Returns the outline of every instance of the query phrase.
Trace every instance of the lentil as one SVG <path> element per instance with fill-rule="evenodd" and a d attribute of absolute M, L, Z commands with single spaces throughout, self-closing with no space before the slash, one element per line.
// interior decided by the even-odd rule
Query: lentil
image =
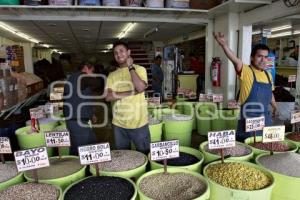
<path fill-rule="evenodd" d="M 83 166 L 81 166 L 78 158 L 72 158 L 66 157 L 68 158 L 63 158 L 60 160 L 57 158 L 50 158 L 50 167 L 41 168 L 37 170 L 39 179 L 43 180 L 48 179 L 52 179 L 64 177 L 69 175 L 73 174 L 83 168 Z M 33 178 L 33 175 L 31 171 L 24 172 L 28 177 Z"/>
<path fill-rule="evenodd" d="M 281 142 L 273 142 L 267 143 L 258 142 L 250 144 L 252 146 L 258 149 L 265 150 L 265 151 L 269 151 L 273 150 L 271 151 L 282 152 L 289 151 L 289 146 Z"/>
<path fill-rule="evenodd" d="M 14 162 L 7 162 L 4 164 L 0 163 L 0 183 L 4 182 L 16 176 L 18 173 L 16 165 Z"/>
<path fill-rule="evenodd" d="M 139 152 L 130 150 L 115 150 L 111 151 L 111 162 L 99 163 L 99 169 L 105 171 L 115 172 L 131 170 L 143 165 L 146 161 L 147 160 L 145 155 Z"/>
<path fill-rule="evenodd" d="M 258 158 L 259 163 L 260 163 L 265 167 L 275 172 L 288 176 L 296 177 L 300 177 L 300 154 L 297 154 L 292 152 L 289 152 L 285 153 L 275 154 L 271 156 L 269 155 L 265 155 L 261 157 Z"/>
<path fill-rule="evenodd" d="M 91 177 L 83 180 L 71 187 L 66 193 L 64 200 L 119 200 L 128 200 L 132 198 L 134 194 L 134 187 L 130 182 L 125 179 L 118 177 L 101 176 L 97 177 Z"/>
<path fill-rule="evenodd" d="M 194 164 L 200 161 L 199 160 L 196 156 L 183 152 L 180 152 L 180 157 L 172 159 L 170 159 L 167 161 L 167 165 L 170 166 L 185 166 Z M 155 161 L 158 163 L 163 164 L 163 161 Z"/>
<path fill-rule="evenodd" d="M 240 157 L 243 156 L 251 154 L 252 150 L 252 149 L 246 146 L 244 146 L 240 144 L 236 143 L 236 147 L 226 148 L 222 151 L 224 152 L 224 156 Z M 220 151 L 216 149 L 208 149 L 208 144 L 204 146 L 204 150 L 212 154 L 220 154 Z"/>
<path fill-rule="evenodd" d="M 185 200 L 192 199 L 196 198 L 200 196 L 206 191 L 207 187 L 205 183 L 204 183 L 198 178 L 192 175 L 185 173 L 170 173 L 166 174 L 162 173 L 159 173 L 143 178 L 140 184 L 141 191 L 148 197 L 152 199 L 161 200 Z"/>
<path fill-rule="evenodd" d="M 210 165 L 206 170 L 206 173 L 209 178 L 215 182 L 221 185 L 232 189 L 245 190 L 251 191 L 252 190 L 257 190 L 262 189 L 266 187 L 271 184 L 271 180 L 269 177 L 259 170 L 247 165 L 239 163 L 229 162 L 231 163 L 219 163 Z"/>
<path fill-rule="evenodd" d="M 286 137 L 291 140 L 298 142 L 300 142 L 300 133 L 298 132 L 296 133 L 292 133 L 287 135 Z"/>
<path fill-rule="evenodd" d="M 54 186 L 49 184 L 35 183 L 23 183 L 21 184 L 15 185 L 8 188 L 2 191 L 0 191 L 0 199 L 13 200 L 58 200 L 60 193 L 59 189 Z"/>

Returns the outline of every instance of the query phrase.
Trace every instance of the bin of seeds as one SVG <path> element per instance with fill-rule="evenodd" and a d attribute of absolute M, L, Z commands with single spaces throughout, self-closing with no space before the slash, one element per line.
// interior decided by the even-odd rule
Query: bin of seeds
<path fill-rule="evenodd" d="M 229 160 L 248 161 L 250 161 L 253 157 L 253 153 L 252 149 L 248 145 L 238 142 L 236 142 L 236 146 L 235 147 L 227 148 L 223 149 L 224 157 L 228 157 Z M 208 149 L 208 142 L 206 141 L 200 144 L 200 151 L 203 153 L 204 157 L 204 164 L 209 163 L 213 161 L 215 161 L 221 158 L 220 154 L 220 150 L 216 149 Z"/>
<path fill-rule="evenodd" d="M 50 167 L 48 167 L 37 169 L 38 176 L 39 180 L 39 182 L 44 183 L 53 184 L 58 186 L 64 189 L 70 185 L 72 183 L 85 177 L 85 172 L 86 166 L 82 166 L 80 163 L 79 158 L 76 156 L 63 156 L 60 160 L 59 157 L 52 157 L 49 159 L 50 165 Z M 30 182 L 34 182 L 34 179 L 32 171 L 26 171 L 24 174 L 25 178 Z"/>
<path fill-rule="evenodd" d="M 130 150 L 112 150 L 111 153 L 111 161 L 109 162 L 100 163 L 98 164 L 100 172 L 100 175 L 110 175 L 123 177 L 128 178 L 133 178 L 137 179 L 138 178 L 143 174 L 145 173 L 148 160 L 146 156 L 142 153 L 136 151 Z M 96 175 L 95 165 L 91 165 L 90 168 L 90 172 L 94 175 Z"/>
<path fill-rule="evenodd" d="M 186 115 L 181 115 L 178 114 L 174 115 L 167 115 L 163 116 L 164 128 L 164 139 L 167 140 L 171 140 L 178 139 L 181 146 L 191 146 L 191 138 L 193 127 L 193 120 L 192 116 Z"/>
<path fill-rule="evenodd" d="M 208 179 L 211 189 L 211 193 L 210 200 L 231 199 L 263 200 L 270 200 L 273 187 L 274 187 L 274 179 L 271 173 L 259 166 L 248 162 L 238 161 L 233 161 L 225 160 L 225 162 L 217 161 L 207 165 L 204 169 L 204 176 Z"/>
<path fill-rule="evenodd" d="M 140 200 L 148 200 L 152 199 L 161 200 L 188 200 L 192 199 L 201 200 L 205 200 L 209 199 L 210 191 L 208 183 L 204 177 L 198 173 L 184 169 L 176 168 L 168 168 L 168 172 L 169 173 L 165 174 L 163 169 L 159 169 L 151 171 L 146 173 L 138 179 L 137 183 L 137 187 L 139 195 Z"/>
<path fill-rule="evenodd" d="M 275 186 L 273 190 L 272 196 L 272 200 L 294 200 L 299 199 L 300 195 L 300 154 L 292 152 L 286 152 L 288 153 L 275 154 L 271 156 L 270 154 L 263 154 L 259 155 L 256 159 L 256 163 L 266 169 L 272 173 L 275 179 Z"/>
<path fill-rule="evenodd" d="M 180 114 L 180 111 L 176 109 L 164 108 L 159 108 L 157 109 L 152 111 L 152 113 L 154 117 L 155 118 L 159 120 L 162 120 L 162 117 L 165 115 L 169 115 Z"/>
<path fill-rule="evenodd" d="M 104 200 L 135 200 L 137 195 L 137 190 L 135 184 L 130 179 L 122 177 L 108 176 L 100 176 L 96 177 L 88 177 L 82 180 L 76 182 L 69 186 L 65 191 L 63 195 L 64 200 Z"/>
<path fill-rule="evenodd" d="M 61 200 L 62 198 L 62 189 L 54 185 L 42 183 L 30 183 L 26 182 L 28 183 L 23 183 L 11 186 L 6 189 L 2 191 L 0 191 L 0 199 L 7 200 Z"/>
<path fill-rule="evenodd" d="M 262 136 L 257 136 L 256 139 L 256 143 L 254 143 L 254 137 L 250 137 L 245 140 L 245 143 L 249 145 L 252 149 L 254 154 L 254 158 L 255 158 L 259 155 L 264 153 L 268 153 L 272 150 L 275 152 L 273 153 L 292 152 L 296 152 L 298 149 L 298 147 L 293 143 L 289 141 L 276 142 L 268 143 L 262 143 Z"/>
<path fill-rule="evenodd" d="M 0 190 L 3 190 L 10 186 L 24 182 L 24 178 L 23 173 L 18 173 L 17 168 L 15 162 L 7 161 L 4 163 L 6 164 L 0 163 Z"/>
<path fill-rule="evenodd" d="M 180 146 L 179 149 L 180 157 L 172 159 L 167 160 L 167 164 L 168 168 L 181 168 L 196 172 L 200 172 L 201 170 L 202 164 L 204 160 L 203 154 L 199 151 L 190 147 L 186 147 Z M 159 169 L 164 167 L 163 163 L 163 159 L 162 161 L 151 161 L 151 156 L 149 153 L 148 158 L 150 162 L 151 170 Z"/>
<path fill-rule="evenodd" d="M 151 117 L 149 117 L 149 127 L 151 142 L 154 142 L 161 141 L 162 131 L 162 127 L 163 125 L 161 121 Z"/>
<path fill-rule="evenodd" d="M 296 144 L 298 147 L 299 149 L 300 147 L 300 132 L 289 132 L 291 133 L 286 133 L 286 138 L 287 140 L 292 142 Z"/>

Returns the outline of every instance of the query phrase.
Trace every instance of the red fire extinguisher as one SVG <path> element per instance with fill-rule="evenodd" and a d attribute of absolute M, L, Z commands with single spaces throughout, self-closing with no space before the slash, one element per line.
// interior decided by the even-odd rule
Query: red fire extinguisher
<path fill-rule="evenodd" d="M 213 57 L 213 60 L 211 64 L 211 75 L 212 85 L 215 87 L 220 87 L 221 83 L 220 77 L 221 71 L 221 62 L 219 57 L 215 57 L 214 59 Z"/>

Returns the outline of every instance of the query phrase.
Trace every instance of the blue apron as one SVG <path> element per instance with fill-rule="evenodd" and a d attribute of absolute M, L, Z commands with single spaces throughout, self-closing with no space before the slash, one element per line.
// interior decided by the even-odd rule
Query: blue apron
<path fill-rule="evenodd" d="M 247 138 L 252 136 L 255 134 L 252 132 L 245 132 L 245 119 L 248 118 L 264 116 L 265 118 L 265 126 L 269 126 L 272 125 L 272 120 L 268 108 L 271 102 L 272 98 L 272 84 L 270 80 L 270 78 L 266 71 L 264 71 L 268 79 L 268 83 L 263 83 L 257 82 L 257 80 L 254 72 L 251 66 L 249 66 L 253 74 L 254 79 L 251 91 L 247 99 L 243 105 L 241 107 L 240 119 L 239 120 L 237 130 L 237 140 L 243 142 Z M 260 136 L 262 135 L 262 131 L 256 131 L 256 135 Z M 257 103 L 261 103 L 258 106 Z"/>

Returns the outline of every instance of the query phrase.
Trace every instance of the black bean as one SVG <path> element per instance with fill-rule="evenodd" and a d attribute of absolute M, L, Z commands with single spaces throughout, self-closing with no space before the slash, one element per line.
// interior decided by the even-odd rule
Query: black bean
<path fill-rule="evenodd" d="M 199 160 L 196 156 L 183 152 L 180 152 L 180 157 L 172 159 L 170 159 L 167 161 L 167 165 L 170 166 L 185 166 L 194 164 L 200 161 Z M 163 164 L 163 161 L 155 161 L 161 164 Z"/>
<path fill-rule="evenodd" d="M 134 191 L 134 186 L 130 182 L 123 178 L 116 177 L 102 176 L 97 177 L 91 177 L 84 180 L 76 184 L 68 190 L 65 196 L 64 200 L 129 200 L 133 197 Z"/>

